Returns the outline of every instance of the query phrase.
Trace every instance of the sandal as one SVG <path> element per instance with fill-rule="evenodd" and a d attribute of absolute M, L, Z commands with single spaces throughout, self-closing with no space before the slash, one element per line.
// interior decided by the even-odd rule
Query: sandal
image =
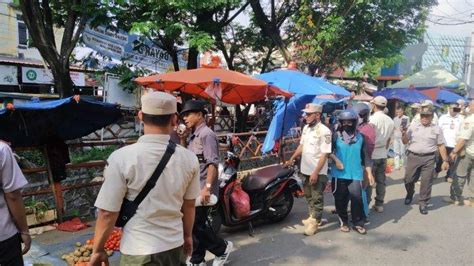
<path fill-rule="evenodd" d="M 365 235 L 367 232 L 365 228 L 361 226 L 353 226 L 353 230 L 354 230 L 358 233 L 362 235 Z"/>
<path fill-rule="evenodd" d="M 340 228 L 340 231 L 346 233 L 350 232 L 350 228 L 346 225 L 342 225 Z"/>

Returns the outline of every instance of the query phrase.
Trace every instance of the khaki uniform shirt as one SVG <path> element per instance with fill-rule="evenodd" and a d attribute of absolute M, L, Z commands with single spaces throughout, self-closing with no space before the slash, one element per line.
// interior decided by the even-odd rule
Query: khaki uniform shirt
<path fill-rule="evenodd" d="M 193 133 L 189 136 L 187 148 L 197 155 L 199 160 L 200 172 L 200 178 L 201 190 L 206 185 L 207 177 L 207 170 L 210 165 L 214 165 L 218 170 L 219 158 L 218 142 L 217 135 L 204 123 L 197 126 Z M 216 176 L 210 192 L 218 197 L 219 191 L 218 180 Z"/>
<path fill-rule="evenodd" d="M 459 114 L 454 117 L 452 117 L 449 113 L 441 116 L 438 122 L 439 127 L 442 129 L 444 138 L 445 138 L 445 143 L 447 147 L 455 148 L 456 142 L 463 120 L 463 118 Z"/>
<path fill-rule="evenodd" d="M 470 156 L 474 156 L 474 132 L 473 134 L 474 128 L 474 115 L 472 114 L 465 119 L 460 131 L 459 136 L 459 138 L 466 140 L 466 144 L 465 145 L 466 149 L 466 153 L 470 155 Z"/>
<path fill-rule="evenodd" d="M 319 123 L 310 128 L 307 124 L 304 126 L 301 138 L 300 143 L 303 147 L 301 162 L 301 173 L 307 175 L 311 175 L 314 170 L 319 162 L 322 153 L 330 154 L 332 141 L 331 132 L 326 126 L 321 123 Z M 327 160 L 319 173 L 319 174 L 323 175 L 327 175 L 328 167 Z"/>
<path fill-rule="evenodd" d="M 123 254 L 132 255 L 147 255 L 169 250 L 184 245 L 183 234 L 182 214 L 181 210 L 184 200 L 192 200 L 198 197 L 200 192 L 199 183 L 199 166 L 196 156 L 181 146 L 177 145 L 176 149 L 155 185 L 139 206 L 136 213 L 123 229 L 123 233 L 120 250 Z M 112 212 L 119 212 L 123 198 L 134 200 L 153 173 L 164 154 L 170 138 L 169 135 L 148 134 L 139 138 L 137 143 L 122 148 L 111 154 L 107 161 L 108 163 L 104 171 L 104 181 L 95 203 L 95 207 Z"/>
<path fill-rule="evenodd" d="M 444 144 L 444 139 L 443 134 L 440 127 L 432 124 L 428 126 L 423 126 L 420 122 L 414 121 L 410 126 L 407 132 L 407 136 L 409 140 L 407 149 L 412 152 L 422 154 L 435 152 L 438 148 L 438 145 Z"/>
<path fill-rule="evenodd" d="M 8 145 L 0 140 L 0 241 L 6 240 L 18 233 L 18 230 L 12 219 L 9 209 L 5 200 L 4 194 L 12 192 L 22 188 L 27 185 L 27 181 L 21 171 L 13 155 L 12 151 Z"/>
<path fill-rule="evenodd" d="M 376 133 L 375 146 L 374 150 L 372 154 L 372 159 L 383 159 L 387 158 L 387 143 L 390 138 L 393 134 L 394 128 L 394 123 L 392 119 L 388 116 L 383 113 L 383 111 L 376 111 L 369 119 L 370 124 L 374 125 Z"/>

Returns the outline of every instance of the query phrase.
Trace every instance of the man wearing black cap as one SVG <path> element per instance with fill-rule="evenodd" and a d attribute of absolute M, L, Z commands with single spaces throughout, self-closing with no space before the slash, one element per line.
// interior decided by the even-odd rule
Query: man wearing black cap
<path fill-rule="evenodd" d="M 193 234 L 195 241 L 194 250 L 190 262 L 193 265 L 206 265 L 204 260 L 207 249 L 216 256 L 213 262 L 213 266 L 223 265 L 227 260 L 233 246 L 232 242 L 224 240 L 218 236 L 206 222 L 211 198 L 211 194 L 217 197 L 219 190 L 217 179 L 217 170 L 219 160 L 218 141 L 216 134 L 207 126 L 205 116 L 207 112 L 205 107 L 207 103 L 197 100 L 191 100 L 186 102 L 180 114 L 182 117 L 186 126 L 190 133 L 181 135 L 181 144 L 196 154 L 199 160 L 200 168 L 201 192 L 201 206 L 196 208 L 196 216 L 193 230 Z"/>

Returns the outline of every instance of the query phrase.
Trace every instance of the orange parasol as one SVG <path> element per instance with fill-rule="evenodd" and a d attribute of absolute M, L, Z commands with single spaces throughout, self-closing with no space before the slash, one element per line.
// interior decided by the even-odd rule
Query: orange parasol
<path fill-rule="evenodd" d="M 268 97 L 274 97 L 280 95 L 289 98 L 293 94 L 260 80 L 241 73 L 220 68 L 199 68 L 201 69 L 186 70 L 142 77 L 135 79 L 135 82 L 145 87 L 161 90 L 172 91 L 178 90 L 182 92 L 208 99 L 212 99 L 232 104 L 252 103 L 264 100 Z"/>

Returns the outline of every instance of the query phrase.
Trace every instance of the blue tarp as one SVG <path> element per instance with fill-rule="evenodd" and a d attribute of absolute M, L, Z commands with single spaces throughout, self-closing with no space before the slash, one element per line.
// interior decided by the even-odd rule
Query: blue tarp
<path fill-rule="evenodd" d="M 322 104 L 331 102 L 335 103 L 339 103 L 344 100 L 336 99 L 319 99 L 314 96 L 321 95 L 335 95 L 339 97 L 346 97 L 351 96 L 349 92 L 343 88 L 332 84 L 321 78 L 312 77 L 301 72 L 293 70 L 277 70 L 256 76 L 256 78 L 261 79 L 283 89 L 295 94 L 289 101 L 287 105 L 285 115 L 285 103 L 281 100 L 275 102 L 275 112 L 267 133 L 262 149 L 262 153 L 267 153 L 273 149 L 276 140 L 280 139 L 283 132 L 284 136 L 295 124 L 297 120 L 301 115 L 301 111 L 307 103 L 314 102 Z"/>
<path fill-rule="evenodd" d="M 382 96 L 386 98 L 387 99 L 395 99 L 408 103 L 418 103 L 424 100 L 430 100 L 430 98 L 421 93 L 416 90 L 410 89 L 384 89 L 386 90 L 379 91 L 374 93 L 374 96 Z"/>
<path fill-rule="evenodd" d="M 280 88 L 288 91 L 295 94 L 304 95 L 326 95 L 335 94 L 341 97 L 346 97 L 351 96 L 349 92 L 343 88 L 332 84 L 322 78 L 314 77 L 310 76 L 299 71 L 293 70 L 277 70 L 262 74 L 256 76 L 256 78 L 263 80 L 276 86 Z"/>
<path fill-rule="evenodd" d="M 438 94 L 437 97 L 436 101 L 443 103 L 454 103 L 458 100 L 462 99 L 465 100 L 463 97 L 450 91 L 441 89 Z"/>
<path fill-rule="evenodd" d="M 63 99 L 50 101 L 32 102 L 15 106 L 15 110 L 0 109 L 0 139 L 10 142 L 15 146 L 24 146 L 41 145 L 46 143 L 52 138 L 59 138 L 63 140 L 67 140 L 74 139 L 85 136 L 97 130 L 115 122 L 122 117 L 121 112 L 117 105 L 104 103 L 94 100 L 87 99 L 82 96 L 78 103 L 73 97 Z"/>

